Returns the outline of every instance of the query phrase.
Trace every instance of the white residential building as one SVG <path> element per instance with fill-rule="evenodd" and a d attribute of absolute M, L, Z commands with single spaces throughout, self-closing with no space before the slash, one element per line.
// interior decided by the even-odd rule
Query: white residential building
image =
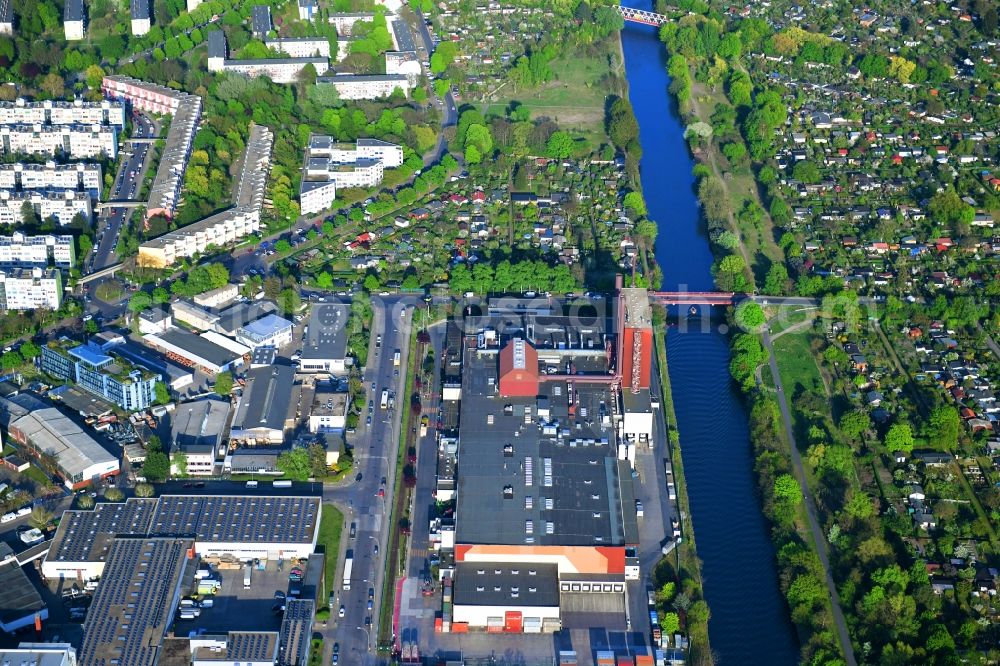
<path fill-rule="evenodd" d="M 48 235 L 30 236 L 17 232 L 9 236 L 0 236 L 0 266 L 9 267 L 35 267 L 44 268 L 48 266 L 50 259 L 57 267 L 66 268 L 72 267 L 75 262 L 74 236 L 65 235 Z"/>
<path fill-rule="evenodd" d="M 355 144 L 336 142 L 332 137 L 324 135 L 314 135 L 310 137 L 309 152 L 311 157 L 326 157 L 333 161 L 340 163 L 352 163 L 364 158 L 380 160 L 385 168 L 395 168 L 401 166 L 403 162 L 403 151 L 401 146 L 376 139 L 368 138 L 359 138 Z"/>
<path fill-rule="evenodd" d="M 304 162 L 300 193 L 300 209 L 303 214 L 313 214 L 329 208 L 335 199 L 337 190 L 347 188 L 367 188 L 376 186 L 383 180 L 385 167 L 394 168 L 400 166 L 404 160 L 401 146 L 374 139 L 359 139 L 356 144 L 337 143 L 332 137 L 323 135 L 312 135 L 310 139 Z"/>
<path fill-rule="evenodd" d="M 117 155 L 117 132 L 114 126 L 100 125 L 21 125 L 0 125 L 0 153 L 63 155 L 73 159 L 83 159 L 104 156 L 115 159 Z"/>
<path fill-rule="evenodd" d="M 317 11 L 317 5 L 315 0 L 298 0 L 298 9 L 299 19 L 303 21 L 312 21 Z"/>
<path fill-rule="evenodd" d="M 0 35 L 13 35 L 14 33 L 13 25 L 14 17 L 13 4 L 12 0 L 0 0 Z"/>
<path fill-rule="evenodd" d="M 331 207 L 336 197 L 336 181 L 328 181 L 312 182 L 302 181 L 300 191 L 300 212 L 304 215 L 309 215 L 321 212 Z"/>
<path fill-rule="evenodd" d="M 385 53 L 385 70 L 387 75 L 399 75 L 406 76 L 411 86 L 415 86 L 419 81 L 422 71 L 421 65 L 415 51 L 393 51 Z"/>
<path fill-rule="evenodd" d="M 307 58 L 316 57 L 331 58 L 330 42 L 324 38 L 304 37 L 306 38 L 287 38 L 265 39 L 265 45 L 272 49 L 282 52 L 293 58 Z"/>
<path fill-rule="evenodd" d="M 27 191 L 20 192 L 0 190 L 0 224 L 17 225 L 23 224 L 23 205 L 30 204 L 36 214 L 43 220 L 54 218 L 62 226 L 70 224 L 79 213 L 89 225 L 92 217 L 92 211 L 90 199 L 86 193 L 69 191 L 57 192 Z"/>
<path fill-rule="evenodd" d="M 348 36 L 352 34 L 354 24 L 359 21 L 372 21 L 374 18 L 374 13 L 338 13 L 329 15 L 329 22 L 334 25 L 339 36 Z"/>
<path fill-rule="evenodd" d="M 64 9 L 64 30 L 66 41 L 78 41 L 84 39 L 85 29 L 85 10 L 83 0 L 65 0 Z"/>
<path fill-rule="evenodd" d="M 131 31 L 134 36 L 140 36 L 148 33 L 151 27 L 151 18 L 152 12 L 150 0 L 130 0 L 131 24 Z"/>
<path fill-rule="evenodd" d="M 252 124 L 249 138 L 241 162 L 239 180 L 234 186 L 234 207 L 146 242 L 139 246 L 138 265 L 145 267 L 163 268 L 172 265 L 178 258 L 190 258 L 196 254 L 205 252 L 210 246 L 221 247 L 239 240 L 259 230 L 261 214 L 274 135 L 267 127 Z"/>
<path fill-rule="evenodd" d="M 238 73 L 252 78 L 266 76 L 276 83 L 293 83 L 297 81 L 304 70 L 311 64 L 317 72 L 326 72 L 329 68 L 329 43 L 325 40 L 272 40 L 287 42 L 303 41 L 313 45 L 320 43 L 325 45 L 326 57 L 299 57 L 238 60 L 228 59 L 228 49 L 224 32 L 218 30 L 208 34 L 207 50 L 208 54 L 207 66 L 209 71 L 218 72 L 222 71 Z M 289 44 L 289 48 L 296 48 Z"/>
<path fill-rule="evenodd" d="M 0 309 L 9 310 L 58 309 L 62 302 L 63 290 L 60 270 L 39 268 L 27 269 L 12 269 L 0 270 Z"/>
<path fill-rule="evenodd" d="M 60 165 L 50 161 L 43 165 L 22 163 L 0 164 L 0 189 L 13 190 L 65 190 L 84 191 L 94 200 L 99 199 L 102 183 L 101 167 L 99 163 L 77 163 Z"/>
<path fill-rule="evenodd" d="M 161 214 L 172 217 L 180 196 L 181 187 L 193 141 L 200 119 L 202 103 L 201 97 L 124 76 L 105 76 L 102 83 L 102 91 L 110 98 L 128 100 L 137 109 L 154 113 L 173 115 L 155 178 L 151 187 L 146 213 L 147 219 L 154 215 Z"/>
<path fill-rule="evenodd" d="M 96 102 L 85 102 L 79 99 L 71 101 L 57 101 L 49 100 L 38 102 L 29 102 L 21 98 L 11 102 L 0 102 L 0 125 L 32 125 L 36 124 L 67 125 L 112 125 L 121 130 L 125 124 L 125 108 L 123 103 L 107 100 Z"/>
<path fill-rule="evenodd" d="M 413 87 L 406 76 L 400 75 L 342 75 L 317 77 L 316 85 L 332 85 L 337 91 L 340 99 L 345 100 L 376 99 L 388 97 L 398 88 L 408 97 Z"/>

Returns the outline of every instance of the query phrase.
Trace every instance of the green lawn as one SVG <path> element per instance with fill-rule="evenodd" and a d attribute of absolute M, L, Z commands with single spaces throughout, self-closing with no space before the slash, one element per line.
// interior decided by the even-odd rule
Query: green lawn
<path fill-rule="evenodd" d="M 550 67 L 553 73 L 553 79 L 539 87 L 525 90 L 512 91 L 509 84 L 498 91 L 497 95 L 485 105 L 484 111 L 502 114 L 511 102 L 518 102 L 531 110 L 533 118 L 549 117 L 566 129 L 577 130 L 594 143 L 606 141 L 604 129 L 605 99 L 611 92 L 603 78 L 611 73 L 608 62 L 609 51 L 585 55 L 577 54 L 552 61 Z"/>
<path fill-rule="evenodd" d="M 44 471 L 32 464 L 28 468 L 25 472 L 22 473 L 25 477 L 42 486 L 51 486 L 53 481 L 46 475 Z"/>
<path fill-rule="evenodd" d="M 814 334 L 809 331 L 801 331 L 787 334 L 775 341 L 773 345 L 786 397 L 792 406 L 796 396 L 803 392 L 812 393 L 825 398 L 829 398 L 821 375 L 810 346 L 810 341 Z M 796 409 L 792 409 L 796 424 L 796 435 L 800 434 L 803 421 L 811 415 L 801 415 Z"/>
<path fill-rule="evenodd" d="M 330 590 L 335 584 L 341 537 L 344 519 L 343 513 L 332 504 L 323 504 L 320 528 L 318 539 L 318 544 L 323 547 L 325 558 L 325 570 L 322 596 L 317 601 L 317 607 L 325 606 Z"/>

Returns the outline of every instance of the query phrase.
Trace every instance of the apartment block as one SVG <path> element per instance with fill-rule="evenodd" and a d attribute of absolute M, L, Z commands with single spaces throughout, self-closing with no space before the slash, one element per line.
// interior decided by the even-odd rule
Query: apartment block
<path fill-rule="evenodd" d="M 47 268 L 51 261 L 57 268 L 71 268 L 75 263 L 75 242 L 73 236 L 65 235 L 43 235 L 31 236 L 16 232 L 10 236 L 0 236 L 0 266 L 5 267 L 32 268 Z"/>
<path fill-rule="evenodd" d="M 312 21 L 313 18 L 317 11 L 317 5 L 315 0 L 298 0 L 298 7 L 299 19 L 305 21 Z"/>
<path fill-rule="evenodd" d="M 150 0 L 130 0 L 131 27 L 131 31 L 134 36 L 140 36 L 148 33 L 151 27 L 151 22 L 152 10 Z"/>
<path fill-rule="evenodd" d="M 82 344 L 54 342 L 42 347 L 40 366 L 42 370 L 55 377 L 75 382 L 78 386 L 127 410 L 134 411 L 145 409 L 156 403 L 155 384 L 160 379 L 160 375 L 145 368 L 135 365 L 125 358 L 91 343 Z"/>
<path fill-rule="evenodd" d="M 317 72 L 325 72 L 329 67 L 329 44 L 324 40 L 279 40 L 285 42 L 303 41 L 314 46 L 319 43 L 325 44 L 327 57 L 299 57 L 238 60 L 228 59 L 228 50 L 224 33 L 220 31 L 208 33 L 208 57 L 207 66 L 209 71 L 218 72 L 222 71 L 238 73 L 252 78 L 266 76 L 276 83 L 295 83 L 307 66 L 312 65 Z M 300 50 L 306 50 L 305 46 L 299 46 Z M 297 48 L 289 44 L 289 48 Z"/>
<path fill-rule="evenodd" d="M 65 125 L 111 125 L 120 130 L 125 127 L 125 109 L 122 103 L 109 100 L 98 102 L 87 102 L 77 99 L 70 101 L 53 101 L 29 102 L 20 98 L 12 102 L 0 102 L 0 125 L 32 125 L 36 124 Z"/>
<path fill-rule="evenodd" d="M 184 175 L 202 110 L 202 101 L 200 97 L 161 86 L 122 76 L 106 76 L 102 83 L 102 91 L 110 98 L 128 101 L 137 109 L 160 114 L 172 114 L 173 118 L 165 140 L 165 145 L 151 189 L 146 212 L 147 218 L 159 214 L 172 217 L 179 199 Z"/>
<path fill-rule="evenodd" d="M 66 190 L 86 192 L 91 199 L 96 201 L 99 197 L 103 183 L 100 163 L 79 163 L 60 165 L 50 161 L 43 164 L 30 164 L 22 163 L 0 164 L 0 189 L 9 190 Z"/>
<path fill-rule="evenodd" d="M 270 48 L 284 53 L 293 58 L 330 58 L 331 53 L 329 41 L 324 38 L 305 37 L 307 38 L 287 38 L 265 39 L 265 44 Z"/>
<path fill-rule="evenodd" d="M 31 268 L 33 269 L 16 268 L 0 270 L 0 310 L 23 310 L 46 309 L 56 310 L 61 306 L 63 291 L 61 271 L 54 269 Z"/>
<path fill-rule="evenodd" d="M 14 29 L 13 24 L 14 18 L 13 5 L 12 0 L 0 0 L 0 35 L 14 35 Z"/>
<path fill-rule="evenodd" d="M 374 18 L 374 13 L 338 13 L 329 15 L 329 22 L 334 25 L 339 36 L 351 36 L 354 24 L 360 21 L 372 21 Z"/>
<path fill-rule="evenodd" d="M 83 39 L 85 34 L 85 10 L 83 0 L 65 0 L 64 9 L 64 31 L 67 41 L 78 41 Z"/>
<path fill-rule="evenodd" d="M 310 137 L 309 152 L 311 157 L 326 157 L 333 161 L 341 163 L 352 163 L 362 159 L 376 159 L 382 162 L 384 168 L 395 168 L 401 166 L 403 162 L 403 150 L 401 146 L 371 138 L 358 138 L 355 144 L 338 142 L 332 137 L 324 135 L 314 135 Z"/>
<path fill-rule="evenodd" d="M 264 39 L 272 28 L 272 21 L 270 7 L 267 5 L 255 5 L 252 9 L 251 21 L 252 31 L 252 36 L 256 39 Z"/>
<path fill-rule="evenodd" d="M 341 100 L 377 99 L 391 96 L 397 87 L 408 97 L 413 87 L 407 76 L 397 74 L 391 75 L 361 75 L 343 74 L 345 75 L 325 76 L 317 77 L 316 85 L 332 85 L 337 91 Z"/>
<path fill-rule="evenodd" d="M 16 124 L 0 126 L 0 153 L 60 155 L 64 155 L 72 159 L 85 159 L 106 156 L 114 160 L 117 155 L 117 132 L 115 126 L 101 125 L 66 125 Z"/>
<path fill-rule="evenodd" d="M 303 214 L 313 214 L 329 208 L 335 200 L 337 189 L 374 187 L 383 181 L 385 167 L 393 168 L 400 166 L 403 160 L 402 147 L 390 143 L 373 139 L 359 139 L 356 144 L 337 143 L 331 136 L 314 135 L 310 139 L 304 162 L 300 193 L 300 209 Z"/>
<path fill-rule="evenodd" d="M 412 87 L 415 86 L 418 82 L 422 73 L 422 69 L 416 51 L 392 51 L 385 54 L 385 70 L 387 75 L 399 75 L 406 76 Z"/>
<path fill-rule="evenodd" d="M 80 215 L 89 224 L 92 218 L 92 210 L 90 198 L 86 193 L 69 191 L 56 192 L 34 191 L 17 191 L 0 190 L 0 224 L 17 225 L 24 224 L 24 208 L 27 203 L 42 220 L 55 219 L 61 227 L 72 223 L 75 216 Z"/>
<path fill-rule="evenodd" d="M 162 268 L 172 265 L 177 259 L 203 253 L 212 246 L 221 247 L 239 240 L 259 230 L 260 226 L 260 215 L 263 204 L 274 134 L 265 126 L 253 125 L 240 166 L 240 175 L 233 192 L 234 207 L 144 243 L 139 248 L 138 265 L 145 267 Z"/>

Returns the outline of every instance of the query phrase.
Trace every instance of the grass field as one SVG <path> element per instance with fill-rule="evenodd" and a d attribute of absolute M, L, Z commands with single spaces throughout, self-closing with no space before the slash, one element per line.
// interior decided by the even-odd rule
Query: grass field
<path fill-rule="evenodd" d="M 794 403 L 794 398 L 804 392 L 823 396 L 826 400 L 830 397 L 810 346 L 810 341 L 814 334 L 808 330 L 789 333 L 774 341 L 774 349 L 783 385 L 788 399 Z M 800 414 L 798 410 L 792 409 L 796 422 L 795 427 L 797 437 L 802 430 L 802 418 L 809 416 Z"/>
<path fill-rule="evenodd" d="M 343 514 L 332 504 L 323 504 L 318 543 L 323 546 L 325 558 L 325 567 L 322 597 L 316 601 L 318 607 L 324 607 L 330 591 L 336 581 L 336 574 L 339 556 L 340 540 L 342 532 L 344 519 Z"/>
<path fill-rule="evenodd" d="M 548 117 L 567 129 L 577 130 L 596 146 L 606 140 L 604 125 L 606 99 L 613 91 L 609 90 L 604 76 L 611 74 L 609 63 L 610 50 L 596 54 L 561 58 L 551 61 L 550 67 L 553 73 L 553 79 L 539 87 L 521 91 L 510 90 L 509 84 L 498 91 L 493 101 L 482 104 L 484 112 L 503 114 L 511 102 L 517 102 L 530 109 L 533 118 Z"/>

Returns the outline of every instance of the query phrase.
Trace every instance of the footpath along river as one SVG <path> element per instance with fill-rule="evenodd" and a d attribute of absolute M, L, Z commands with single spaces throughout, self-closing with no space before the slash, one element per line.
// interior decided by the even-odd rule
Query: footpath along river
<path fill-rule="evenodd" d="M 779 666 L 798 662 L 798 645 L 777 580 L 774 550 L 756 492 L 746 410 L 730 379 L 728 342 L 716 321 L 703 331 L 702 321 L 690 321 L 668 330 L 668 363 L 699 557 L 703 562 L 704 593 L 711 609 L 710 640 L 718 664 Z M 684 129 L 669 95 L 664 49 L 654 28 L 628 23 L 622 34 L 630 96 L 639 124 L 642 149 L 641 180 L 650 216 L 659 226 L 655 257 L 664 274 L 662 289 L 700 291 L 714 289 L 710 269 L 713 261 L 694 189 L 693 164 L 683 139 Z M 651 0 L 626 0 L 625 5 L 650 10 Z"/>

